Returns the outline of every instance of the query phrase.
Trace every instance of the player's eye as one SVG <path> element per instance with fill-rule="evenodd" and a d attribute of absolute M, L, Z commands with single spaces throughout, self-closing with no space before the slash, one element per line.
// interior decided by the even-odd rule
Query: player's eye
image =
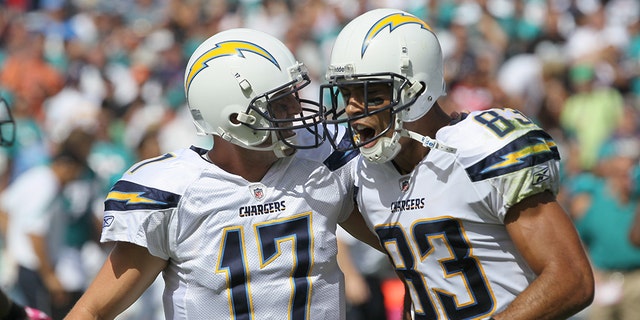
<path fill-rule="evenodd" d="M 349 103 L 348 102 L 351 96 L 351 91 L 345 88 L 339 88 L 339 95 L 345 103 Z"/>
<path fill-rule="evenodd" d="M 380 97 L 372 97 L 367 100 L 367 106 L 378 106 L 383 104 L 384 103 L 384 99 Z"/>

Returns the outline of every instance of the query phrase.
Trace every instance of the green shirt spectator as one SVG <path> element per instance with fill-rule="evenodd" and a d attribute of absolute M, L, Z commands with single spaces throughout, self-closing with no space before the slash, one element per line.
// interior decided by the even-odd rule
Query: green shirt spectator
<path fill-rule="evenodd" d="M 624 101 L 620 92 L 612 88 L 604 87 L 596 87 L 595 82 L 595 73 L 593 67 L 589 65 L 576 65 L 570 69 L 570 80 L 576 91 L 566 100 L 560 119 L 562 128 L 577 141 L 581 168 L 588 171 L 593 168 L 597 161 L 599 149 L 615 130 L 620 120 L 624 115 Z"/>

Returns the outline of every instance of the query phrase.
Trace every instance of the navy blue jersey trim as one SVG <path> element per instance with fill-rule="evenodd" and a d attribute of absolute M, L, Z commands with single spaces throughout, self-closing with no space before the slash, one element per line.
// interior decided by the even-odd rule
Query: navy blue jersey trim
<path fill-rule="evenodd" d="M 551 137 L 545 132 L 541 130 L 533 130 L 518 138 L 505 146 L 501 149 L 491 154 L 482 160 L 466 169 L 467 173 L 472 181 L 479 181 L 514 172 L 529 167 L 544 163 L 550 160 L 560 160 L 560 157 L 557 146 Z"/>
<path fill-rule="evenodd" d="M 202 156 L 203 155 L 209 151 L 209 150 L 196 146 L 192 146 L 194 145 L 190 146 L 190 150 L 191 150 L 197 153 Z"/>
<path fill-rule="evenodd" d="M 165 191 L 145 186 L 128 181 L 119 180 L 112 188 L 105 200 L 105 211 L 112 211 L 147 210 L 159 210 L 176 207 L 180 199 L 180 195 Z"/>
<path fill-rule="evenodd" d="M 351 149 L 353 150 L 341 151 L 333 151 L 330 156 L 325 159 L 323 163 L 326 166 L 332 171 L 334 171 L 342 167 L 359 154 L 359 149 Z M 338 149 L 344 150 L 348 148 L 351 144 L 351 140 L 345 135 L 341 140 L 338 146 Z"/>

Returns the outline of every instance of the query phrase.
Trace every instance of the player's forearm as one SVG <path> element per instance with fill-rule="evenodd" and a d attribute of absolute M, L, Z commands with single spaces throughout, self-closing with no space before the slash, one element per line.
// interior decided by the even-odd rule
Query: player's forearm
<path fill-rule="evenodd" d="M 88 319 L 113 319 L 135 302 L 155 279 L 168 263 L 167 261 L 153 256 L 144 248 L 131 243 L 118 242 L 89 287 L 65 319 Z"/>
<path fill-rule="evenodd" d="M 351 253 L 349 246 L 345 242 L 338 239 L 337 244 L 338 242 L 338 251 L 337 258 L 338 264 L 346 279 L 350 277 L 360 277 L 362 276 L 352 260 Z"/>
<path fill-rule="evenodd" d="M 99 274 L 80 299 L 73 307 L 65 318 L 65 320 L 98 320 L 115 319 L 116 316 L 128 308 L 136 300 L 137 296 L 126 291 L 111 287 L 105 282 L 103 277 Z"/>
<path fill-rule="evenodd" d="M 502 312 L 493 315 L 494 320 L 502 320 L 506 319 L 513 320 L 537 320 L 566 319 L 583 309 L 590 304 L 593 298 L 593 291 L 592 282 L 579 275 L 558 272 L 554 275 L 543 273 Z"/>
<path fill-rule="evenodd" d="M 80 303 L 82 302 L 78 302 L 72 309 L 64 319 L 65 320 L 102 320 L 107 318 L 102 318 L 97 315 L 93 313 L 85 306 Z"/>
<path fill-rule="evenodd" d="M 384 251 L 376 235 L 368 229 L 366 223 L 363 218 L 356 206 L 352 212 L 347 220 L 339 224 L 341 227 L 355 238 L 367 244 L 380 252 L 384 252 Z"/>

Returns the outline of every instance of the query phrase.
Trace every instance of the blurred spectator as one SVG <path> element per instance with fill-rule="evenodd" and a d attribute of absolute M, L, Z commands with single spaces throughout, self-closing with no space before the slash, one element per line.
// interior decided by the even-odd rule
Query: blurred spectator
<path fill-rule="evenodd" d="M 120 129 L 122 119 L 118 119 L 111 105 L 106 103 L 102 106 L 98 116 L 95 137 L 95 142 L 92 147 L 88 160 L 88 164 L 91 169 L 95 173 L 97 182 L 100 186 L 100 194 L 96 199 L 96 203 L 94 206 L 96 213 L 102 216 L 103 204 L 103 200 L 113 185 L 126 169 L 133 165 L 137 159 L 131 149 L 126 146 L 122 140 Z"/>
<path fill-rule="evenodd" d="M 640 139 L 635 140 L 632 146 L 629 140 L 615 139 L 604 145 L 600 153 L 599 167 L 600 176 L 590 173 L 584 173 L 574 180 L 570 188 L 572 196 L 571 207 L 578 231 L 588 251 L 594 268 L 596 283 L 596 292 L 594 302 L 588 310 L 589 319 L 608 319 L 615 320 L 636 319 L 640 312 L 640 249 L 633 247 L 629 240 L 627 232 L 621 232 L 621 227 L 631 225 L 635 213 L 640 207 L 640 198 L 633 180 L 633 174 L 637 167 L 640 151 Z"/>
<path fill-rule="evenodd" d="M 624 115 L 623 110 L 624 105 L 623 98 L 620 92 L 610 87 L 600 87 L 596 85 L 596 74 L 592 64 L 579 64 L 571 67 L 569 76 L 574 92 L 567 98 L 561 114 L 561 124 L 563 129 L 577 144 L 579 153 L 571 155 L 579 157 L 581 170 L 591 170 L 596 164 L 599 149 L 607 138 L 612 134 Z"/>
<path fill-rule="evenodd" d="M 63 88 L 64 80 L 62 74 L 45 60 L 44 54 L 45 36 L 41 32 L 29 31 L 27 35 L 26 43 L 9 53 L 2 69 L 0 69 L 0 83 L 5 90 L 9 90 L 16 98 L 24 101 L 26 109 L 26 113 L 31 117 L 38 121 L 42 121 L 44 116 L 42 104 L 49 97 L 55 94 Z"/>
<path fill-rule="evenodd" d="M 507 35 L 508 41 L 506 45 L 505 55 L 509 57 L 516 54 L 528 51 L 528 48 L 533 41 L 541 35 L 545 20 L 545 15 L 548 8 L 547 4 L 543 1 L 527 1 L 519 0 L 515 1 L 499 0 L 488 1 L 488 11 L 490 11 Z"/>
<path fill-rule="evenodd" d="M 544 96 L 543 68 L 545 61 L 530 49 L 514 55 L 510 57 L 498 67 L 496 78 L 499 87 L 507 97 L 505 100 L 511 106 L 516 106 L 523 113 L 536 119 L 540 110 Z"/>
<path fill-rule="evenodd" d="M 562 111 L 565 103 L 570 93 L 566 85 L 565 70 L 564 65 L 554 62 L 547 61 L 543 63 L 541 74 L 543 88 L 542 90 L 543 96 L 538 107 L 537 113 L 531 115 L 536 121 L 552 135 L 557 142 L 563 142 L 565 137 L 563 133 L 560 121 Z"/>
<path fill-rule="evenodd" d="M 48 315 L 41 311 L 30 307 L 25 307 L 12 300 L 6 293 L 0 290 L 0 319 L 23 320 L 52 320 Z"/>
<path fill-rule="evenodd" d="M 87 131 L 92 130 L 96 127 L 98 114 L 101 106 L 94 100 L 89 98 L 82 92 L 78 86 L 80 80 L 78 70 L 70 69 L 66 76 L 66 83 L 63 89 L 56 94 L 44 101 L 43 105 L 44 109 L 44 119 L 43 117 L 44 128 L 48 139 L 54 144 L 60 143 L 67 138 L 71 131 L 76 128 L 81 128 Z"/>
<path fill-rule="evenodd" d="M 448 112 L 457 111 L 477 111 L 499 106 L 504 107 L 508 107 L 516 105 L 505 92 L 499 84 L 496 75 L 499 63 L 493 55 L 488 51 L 483 50 L 475 53 L 467 74 L 451 84 L 450 92 L 445 104 Z"/>
<path fill-rule="evenodd" d="M 167 15 L 167 6 L 168 1 L 160 0 L 132 0 L 122 4 L 118 9 L 122 10 L 122 14 L 129 29 L 140 35 L 144 35 L 147 34 L 155 28 L 163 24 Z"/>
<path fill-rule="evenodd" d="M 2 290 L 0 290 L 0 319 L 52 320 L 49 316 L 39 310 L 28 307 L 25 307 L 19 304 L 10 297 Z M 6 147 L 10 146 L 14 143 L 15 137 L 15 124 L 9 107 L 6 101 L 0 97 L 0 147 Z M 3 238 L 6 234 L 7 230 L 7 217 L 5 213 L 0 213 L 0 232 Z"/>
<path fill-rule="evenodd" d="M 81 176 L 86 168 L 87 143 L 92 143 L 85 139 L 62 144 L 56 152 L 50 164 L 35 167 L 22 174 L 6 188 L 0 197 L 0 208 L 8 217 L 7 245 L 9 254 L 18 266 L 16 285 L 26 304 L 44 311 L 56 319 L 61 318 L 75 302 L 74 298 L 78 297 L 77 293 L 65 287 L 56 269 L 56 265 L 65 247 L 65 233 L 70 222 L 62 195 L 63 189 Z M 77 135 L 71 135 L 74 139 Z"/>
<path fill-rule="evenodd" d="M 624 71 L 629 82 L 629 91 L 638 98 L 640 95 L 640 19 L 638 19 L 629 24 L 628 28 L 630 36 L 630 42 L 628 47 L 624 51 L 622 60 L 620 66 Z"/>
<path fill-rule="evenodd" d="M 629 239 L 634 246 L 636 247 L 640 247 L 640 210 L 636 210 L 636 212 L 634 220 L 629 232 Z M 639 181 L 638 177 L 640 177 L 640 173 L 639 175 L 638 172 L 640 170 L 636 170 L 636 181 Z"/>
<path fill-rule="evenodd" d="M 13 99 L 9 99 L 12 106 L 12 112 L 15 120 L 16 134 L 14 145 L 6 149 L 8 156 L 8 161 L 6 164 L 6 174 L 2 175 L 1 190 L 23 173 L 33 167 L 47 163 L 49 159 L 50 146 L 42 128 L 42 124 L 29 114 L 26 101 L 19 96 L 13 96 Z"/>
<path fill-rule="evenodd" d="M 245 27 L 254 29 L 261 30 L 275 36 L 280 39 L 284 39 L 285 33 L 289 28 L 290 21 L 292 15 L 285 0 L 265 0 L 257 2 L 255 6 L 247 8 L 248 12 L 247 13 L 248 19 L 245 20 Z"/>

